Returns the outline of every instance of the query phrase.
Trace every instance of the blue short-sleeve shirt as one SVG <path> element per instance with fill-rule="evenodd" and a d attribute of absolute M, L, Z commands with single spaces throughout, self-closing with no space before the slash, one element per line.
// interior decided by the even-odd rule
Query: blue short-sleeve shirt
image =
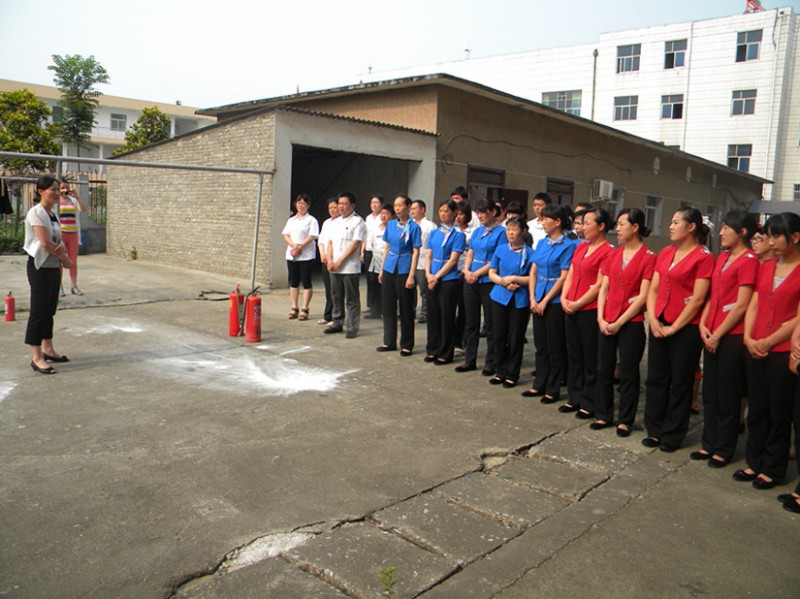
<path fill-rule="evenodd" d="M 471 238 L 470 247 L 473 253 L 473 258 L 470 270 L 474 272 L 490 263 L 498 246 L 504 243 L 506 239 L 505 232 L 505 227 L 497 225 L 491 229 L 487 229 L 483 224 L 474 231 Z M 478 283 L 491 283 L 488 274 L 482 276 L 478 279 Z"/>
<path fill-rule="evenodd" d="M 525 244 L 518 253 L 511 249 L 508 243 L 498 245 L 490 264 L 490 268 L 496 271 L 499 276 L 527 276 L 531 268 L 533 257 L 533 250 Z M 513 292 L 499 284 L 495 284 L 490 293 L 490 299 L 502 305 L 509 305 L 513 298 L 515 308 L 527 308 L 530 304 L 528 287 L 522 286 Z"/>
<path fill-rule="evenodd" d="M 537 302 L 542 300 L 560 277 L 562 271 L 569 269 L 573 255 L 578 244 L 578 240 L 569 239 L 566 235 L 562 235 L 556 239 L 546 238 L 538 243 L 533 253 L 533 261 L 537 267 L 537 277 L 534 296 Z M 556 295 L 550 302 L 554 303 L 560 303 L 560 295 Z"/>
<path fill-rule="evenodd" d="M 388 221 L 383 236 L 383 241 L 390 244 L 383 261 L 382 270 L 392 274 L 408 274 L 411 267 L 413 248 L 421 248 L 421 227 L 410 218 L 403 227 L 398 220 Z"/>
<path fill-rule="evenodd" d="M 466 238 L 464 233 L 453 228 L 446 231 L 439 227 L 430 233 L 428 244 L 428 248 L 432 255 L 432 259 L 430 273 L 434 276 L 449 260 L 452 252 L 463 253 L 466 245 Z M 455 267 L 442 278 L 441 281 L 457 280 L 460 275 Z"/>

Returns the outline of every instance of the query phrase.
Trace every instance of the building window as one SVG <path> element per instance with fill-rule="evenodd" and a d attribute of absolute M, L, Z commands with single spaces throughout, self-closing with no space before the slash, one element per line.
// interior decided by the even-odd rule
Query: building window
<path fill-rule="evenodd" d="M 616 188 L 612 191 L 612 198 L 608 200 L 604 200 L 601 205 L 611 216 L 614 221 L 618 213 L 624 208 L 625 190 Z M 607 233 L 613 233 L 615 228 L 610 229 Z"/>
<path fill-rule="evenodd" d="M 660 234 L 661 228 L 661 220 L 663 199 L 655 196 L 646 196 L 644 209 L 646 226 L 655 234 Z"/>
<path fill-rule="evenodd" d="M 111 117 L 110 126 L 111 130 L 116 131 L 126 131 L 127 127 L 127 116 L 123 114 L 113 114 L 112 112 Z"/>
<path fill-rule="evenodd" d="M 575 115 L 580 116 L 582 94 L 581 90 L 575 90 L 571 91 L 565 91 L 542 93 L 542 103 L 547 106 Z"/>
<path fill-rule="evenodd" d="M 662 106 L 661 115 L 661 119 L 682 119 L 683 113 L 683 107 L 684 103 L 682 94 L 676 95 L 668 95 L 662 96 L 661 101 Z"/>
<path fill-rule="evenodd" d="M 632 45 L 618 46 L 617 51 L 617 73 L 639 71 L 641 48 L 641 44 L 630 44 Z"/>
<path fill-rule="evenodd" d="M 793 201 L 800 201 L 800 184 L 794 184 L 793 189 Z"/>
<path fill-rule="evenodd" d="M 757 94 L 757 90 L 737 90 L 732 92 L 732 115 L 747 115 L 754 114 Z"/>
<path fill-rule="evenodd" d="M 755 30 L 753 31 L 741 32 L 737 33 L 736 62 L 744 62 L 758 59 L 760 43 L 762 40 L 762 30 Z"/>
<path fill-rule="evenodd" d="M 738 170 L 745 173 L 749 172 L 750 159 L 752 154 L 752 144 L 738 144 L 736 145 L 728 145 L 728 159 L 727 163 L 728 167 Z"/>
<path fill-rule="evenodd" d="M 54 106 L 52 109 L 52 123 L 59 123 L 63 121 L 63 108 L 60 106 Z"/>
<path fill-rule="evenodd" d="M 638 96 L 622 96 L 614 98 L 614 121 L 629 120 L 636 120 L 637 116 L 638 102 Z"/>
<path fill-rule="evenodd" d="M 685 66 L 685 57 L 687 46 L 687 39 L 665 42 L 665 54 L 664 69 L 671 69 Z"/>

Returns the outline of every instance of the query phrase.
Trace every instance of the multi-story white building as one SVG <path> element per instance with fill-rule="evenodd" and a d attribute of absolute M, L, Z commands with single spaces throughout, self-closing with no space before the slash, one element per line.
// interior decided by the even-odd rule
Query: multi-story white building
<path fill-rule="evenodd" d="M 115 150 L 125 145 L 124 137 L 126 132 L 138 119 L 145 108 L 157 107 L 170 118 L 170 138 L 216 123 L 216 118 L 194 114 L 197 108 L 178 104 L 169 104 L 102 94 L 99 99 L 100 105 L 96 112 L 96 123 L 91 134 L 90 147 L 81 147 L 80 153 L 75 145 L 67 144 L 63 147 L 63 156 L 78 156 L 96 158 L 106 158 L 112 156 Z M 30 90 L 53 111 L 52 120 L 59 121 L 61 108 L 57 105 L 61 95 L 57 87 L 0 79 L 0 92 L 14 91 L 24 89 Z M 83 164 L 81 171 L 103 171 L 105 167 Z M 74 163 L 65 163 L 65 171 L 76 170 Z"/>
<path fill-rule="evenodd" d="M 421 74 L 448 73 L 566 111 L 774 181 L 764 187 L 765 199 L 800 200 L 800 17 L 787 7 L 753 13 L 603 34 L 597 43 L 452 62 L 370 74 L 366 79 L 373 81 Z"/>

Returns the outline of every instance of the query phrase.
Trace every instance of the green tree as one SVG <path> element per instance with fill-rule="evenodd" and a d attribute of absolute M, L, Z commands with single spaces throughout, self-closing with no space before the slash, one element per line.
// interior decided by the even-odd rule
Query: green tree
<path fill-rule="evenodd" d="M 169 138 L 170 132 L 170 120 L 168 116 L 157 107 L 144 108 L 142 115 L 138 119 L 125 134 L 126 145 L 116 150 L 114 154 L 119 154 L 130 151 L 143 146 L 161 141 Z"/>
<path fill-rule="evenodd" d="M 99 102 L 98 97 L 103 94 L 95 88 L 96 83 L 108 83 L 109 77 L 106 71 L 92 55 L 87 58 L 77 55 L 52 55 L 54 64 L 47 67 L 54 72 L 54 81 L 61 94 L 59 104 L 64 111 L 60 128 L 60 139 L 65 143 L 72 143 L 78 145 L 78 156 L 82 146 L 86 148 L 95 120 L 95 115 Z"/>
<path fill-rule="evenodd" d="M 60 148 L 57 142 L 57 127 L 46 120 L 52 111 L 28 89 L 13 91 L 0 93 L 0 151 L 55 155 L 60 154 Z M 23 159 L 0 159 L 0 166 L 18 173 L 36 169 L 47 169 L 48 162 Z"/>

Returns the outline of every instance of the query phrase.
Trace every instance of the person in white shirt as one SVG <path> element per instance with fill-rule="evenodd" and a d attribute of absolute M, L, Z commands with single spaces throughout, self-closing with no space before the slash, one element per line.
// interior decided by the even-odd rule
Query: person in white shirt
<path fill-rule="evenodd" d="M 327 206 L 330 217 L 323 222 L 318 240 L 318 249 L 322 266 L 322 274 L 326 298 L 323 316 L 316 324 L 332 326 L 332 301 L 330 279 L 330 274 L 327 268 L 327 247 L 329 236 L 335 220 L 339 217 L 338 198 L 335 197 L 328 199 Z"/>
<path fill-rule="evenodd" d="M 426 203 L 422 200 L 413 200 L 410 211 L 411 218 L 420 226 L 421 232 L 422 246 L 420 250 L 419 260 L 415 275 L 415 279 L 420 296 L 419 309 L 417 312 L 417 318 L 419 323 L 427 323 L 427 280 L 425 272 L 425 262 L 427 254 L 428 238 L 431 232 L 437 228 L 434 222 L 425 217 L 426 209 Z M 417 309 L 417 299 L 415 295 L 415 303 L 414 308 Z"/>
<path fill-rule="evenodd" d="M 371 213 L 364 218 L 367 229 L 367 240 L 362 246 L 361 257 L 361 261 L 367 273 L 367 309 L 364 315 L 365 318 L 380 318 L 380 310 L 374 311 L 375 306 L 380 307 L 381 299 L 380 288 L 377 282 L 377 277 L 373 278 L 369 276 L 370 268 L 375 247 L 373 243 L 373 239 L 377 230 L 381 225 L 380 216 L 382 208 L 384 204 L 382 195 L 378 194 L 374 194 L 370 200 L 370 207 Z M 378 237 L 380 246 L 382 242 Z"/>
<path fill-rule="evenodd" d="M 296 214 L 289 219 L 282 232 L 283 238 L 287 245 L 286 256 L 290 287 L 291 308 L 288 317 L 291 319 L 308 320 L 309 312 L 309 307 L 313 292 L 312 287 L 312 269 L 316 255 L 315 241 L 319 235 L 319 225 L 317 220 L 308 213 L 311 201 L 310 197 L 306 194 L 299 194 L 295 201 Z M 303 307 L 298 310 L 299 286 L 302 280 L 303 287 Z"/>
<path fill-rule="evenodd" d="M 552 204 L 552 199 L 547 193 L 541 192 L 535 195 L 533 201 L 533 210 L 536 217 L 528 222 L 529 233 L 533 239 L 532 248 L 535 250 L 538 243 L 547 236 L 543 227 L 541 213 L 544 207 Z"/>
<path fill-rule="evenodd" d="M 360 249 L 366 238 L 366 227 L 364 221 L 355 211 L 356 200 L 354 195 L 348 191 L 338 195 L 338 205 L 341 215 L 334 223 L 330 235 L 326 254 L 327 268 L 331 276 L 331 292 L 333 305 L 332 314 L 332 324 L 325 329 L 324 333 L 329 334 L 342 332 L 346 327 L 346 338 L 354 338 L 359 330 L 361 308 L 359 290 L 360 262 Z"/>

